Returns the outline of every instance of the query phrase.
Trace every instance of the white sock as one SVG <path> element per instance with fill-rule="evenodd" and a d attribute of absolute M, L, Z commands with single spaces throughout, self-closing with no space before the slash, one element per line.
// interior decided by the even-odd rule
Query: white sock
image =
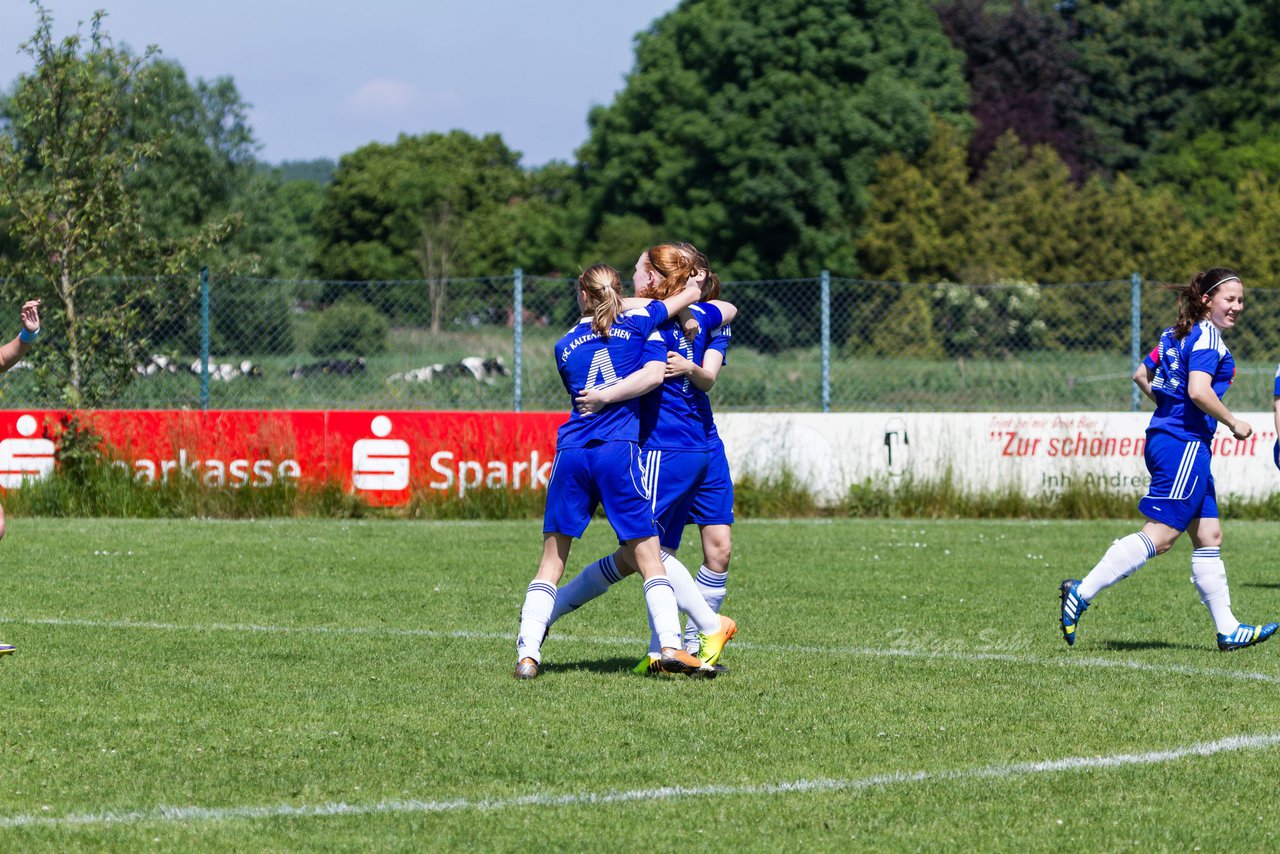
<path fill-rule="evenodd" d="M 559 618 L 607 592 L 610 586 L 621 580 L 621 576 L 611 555 L 602 558 L 590 564 L 566 584 L 558 590 L 555 606 L 551 613 L 548 625 L 555 623 Z"/>
<path fill-rule="evenodd" d="M 663 550 L 662 560 L 675 592 L 679 611 L 689 616 L 683 633 L 683 647 L 694 654 L 700 646 L 698 636 L 699 632 L 709 634 L 718 631 L 720 626 L 718 614 L 707 602 L 703 594 L 701 585 L 696 584 L 686 568 L 675 555 Z M 660 642 L 651 624 L 650 655 L 660 651 Z"/>
<path fill-rule="evenodd" d="M 1221 559 L 1219 547 L 1194 548 L 1192 555 L 1192 575 L 1191 580 L 1198 590 L 1202 603 L 1207 607 L 1214 622 L 1218 633 L 1229 635 L 1239 627 L 1240 623 L 1233 615 L 1230 604 L 1230 594 L 1224 564 Z"/>
<path fill-rule="evenodd" d="M 664 575 L 648 579 L 644 583 L 644 594 L 651 624 L 659 638 L 661 648 L 680 648 L 680 631 L 677 605 L 674 590 L 669 580 Z"/>
<path fill-rule="evenodd" d="M 721 611 L 721 606 L 726 593 L 727 572 L 723 573 L 712 572 L 704 563 L 699 569 L 695 582 L 699 591 L 710 608 L 717 613 Z M 690 620 L 685 627 L 684 641 L 686 650 L 696 654 L 699 647 L 698 634 L 698 627 Z"/>
<path fill-rule="evenodd" d="M 535 580 L 528 587 L 524 604 L 521 613 L 519 634 L 517 640 L 517 661 L 527 657 L 541 663 L 540 648 L 556 600 L 557 590 L 555 586 L 547 582 Z"/>
<path fill-rule="evenodd" d="M 662 561 L 668 577 L 674 589 L 679 610 L 687 614 L 700 632 L 710 634 L 720 630 L 720 619 L 715 610 L 710 607 L 687 569 L 676 556 L 664 551 L 662 555 Z"/>
<path fill-rule="evenodd" d="M 704 564 L 699 569 L 695 580 L 699 589 L 708 605 L 719 614 L 721 606 L 726 594 L 726 588 L 728 572 L 718 573 L 711 570 Z"/>
<path fill-rule="evenodd" d="M 1134 573 L 1156 554 L 1156 550 L 1151 539 L 1140 531 L 1113 542 L 1111 546 L 1098 563 L 1081 582 L 1078 592 L 1080 597 L 1088 604 L 1098 593 Z"/>

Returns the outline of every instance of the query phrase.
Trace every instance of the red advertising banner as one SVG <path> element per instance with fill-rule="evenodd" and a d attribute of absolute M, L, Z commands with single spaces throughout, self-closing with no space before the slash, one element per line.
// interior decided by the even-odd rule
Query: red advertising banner
<path fill-rule="evenodd" d="M 404 504 L 416 490 L 452 493 L 460 497 L 478 488 L 545 489 L 553 460 L 556 429 L 566 416 L 559 413 L 359 411 L 267 411 L 95 410 L 78 413 L 83 422 L 101 435 L 118 464 L 130 468 L 139 480 L 159 483 L 173 477 L 190 476 L 211 487 L 264 487 L 283 481 L 311 484 L 333 481 L 381 506 Z M 60 410 L 0 411 L 0 488 L 19 488 L 25 479 L 48 477 L 55 465 L 54 441 L 60 422 L 74 413 Z"/>

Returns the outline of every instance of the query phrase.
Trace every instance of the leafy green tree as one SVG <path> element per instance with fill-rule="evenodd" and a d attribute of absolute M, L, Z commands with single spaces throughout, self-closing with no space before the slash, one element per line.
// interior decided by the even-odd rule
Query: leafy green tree
<path fill-rule="evenodd" d="M 150 85 L 148 78 L 155 70 L 151 51 L 138 58 L 116 48 L 102 27 L 102 12 L 93 17 L 87 42 L 79 32 L 60 41 L 54 40 L 50 12 L 37 5 L 38 22 L 34 34 L 21 48 L 34 62 L 33 70 L 18 79 L 6 104 L 4 129 L 0 136 L 0 208 L 12 212 L 6 224 L 18 247 L 10 269 L 46 300 L 44 308 L 50 339 L 41 353 L 43 379 L 58 386 L 67 404 L 91 406 L 109 402 L 131 378 L 136 357 L 150 342 L 147 308 L 173 296 L 172 290 L 161 291 L 161 274 L 185 272 L 187 281 L 194 285 L 192 258 L 225 239 L 230 229 L 225 221 L 210 222 L 186 236 L 164 239 L 148 231 L 136 177 L 159 160 L 165 137 L 131 136 L 130 107 Z"/>
<path fill-rule="evenodd" d="M 1246 18 L 1249 0 L 1080 0 L 1072 5 L 1079 69 L 1088 79 L 1088 111 L 1092 143 L 1090 157 L 1110 172 L 1138 169 L 1166 135 L 1194 125 L 1204 97 L 1216 86 L 1220 75 L 1232 62 L 1226 40 Z"/>
<path fill-rule="evenodd" d="M 460 131 L 416 136 L 402 136 L 392 145 L 373 143 L 343 157 L 315 216 L 318 274 L 331 280 L 427 281 L 429 290 L 413 285 L 370 290 L 367 296 L 385 312 L 429 313 L 433 330 L 440 330 L 446 298 L 446 279 L 485 275 L 512 268 L 516 253 L 512 237 L 519 225 L 515 210 L 529 183 L 515 155 L 496 134 L 477 138 Z"/>
<path fill-rule="evenodd" d="M 960 281 L 976 231 L 982 200 L 970 183 L 970 172 L 966 162 L 966 139 L 962 132 L 938 121 L 929 148 L 912 163 L 897 152 L 886 154 L 879 164 L 877 180 L 869 187 L 871 202 L 857 246 L 864 273 L 868 278 L 901 282 Z"/>
<path fill-rule="evenodd" d="M 596 235 L 611 216 L 631 215 L 659 227 L 667 237 L 691 241 L 710 254 L 727 278 L 813 277 L 823 266 L 849 275 L 858 272 L 849 235 L 861 221 L 876 160 L 888 150 L 916 155 L 928 145 L 932 112 L 960 125 L 968 123 L 961 54 L 951 46 L 927 5 L 886 0 L 778 0 L 769 4 L 739 0 L 685 2 L 638 36 L 635 66 L 613 104 L 591 111 L 589 140 L 578 150 L 588 188 L 588 231 Z"/>

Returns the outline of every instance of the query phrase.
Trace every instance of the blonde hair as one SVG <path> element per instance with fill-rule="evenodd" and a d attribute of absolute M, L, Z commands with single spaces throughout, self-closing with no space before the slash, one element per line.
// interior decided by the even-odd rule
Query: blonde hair
<path fill-rule="evenodd" d="M 578 282 L 579 286 L 586 295 L 586 307 L 592 314 L 592 331 L 607 339 L 611 327 L 622 309 L 621 280 L 616 270 L 605 264 L 595 264 L 585 270 L 580 276 Z"/>
<path fill-rule="evenodd" d="M 649 249 L 646 253 L 649 266 L 663 278 L 650 290 L 647 296 L 661 300 L 675 295 L 688 285 L 689 279 L 697 272 L 693 254 L 684 250 L 681 244 L 660 244 Z"/>

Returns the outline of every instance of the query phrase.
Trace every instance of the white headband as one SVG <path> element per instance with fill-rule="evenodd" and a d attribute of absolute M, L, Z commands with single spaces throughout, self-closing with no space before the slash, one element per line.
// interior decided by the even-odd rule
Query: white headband
<path fill-rule="evenodd" d="M 1231 276 L 1227 276 L 1216 283 L 1203 293 L 1206 297 L 1212 290 L 1225 283 L 1231 281 L 1240 281 L 1239 277 L 1233 275 Z"/>

